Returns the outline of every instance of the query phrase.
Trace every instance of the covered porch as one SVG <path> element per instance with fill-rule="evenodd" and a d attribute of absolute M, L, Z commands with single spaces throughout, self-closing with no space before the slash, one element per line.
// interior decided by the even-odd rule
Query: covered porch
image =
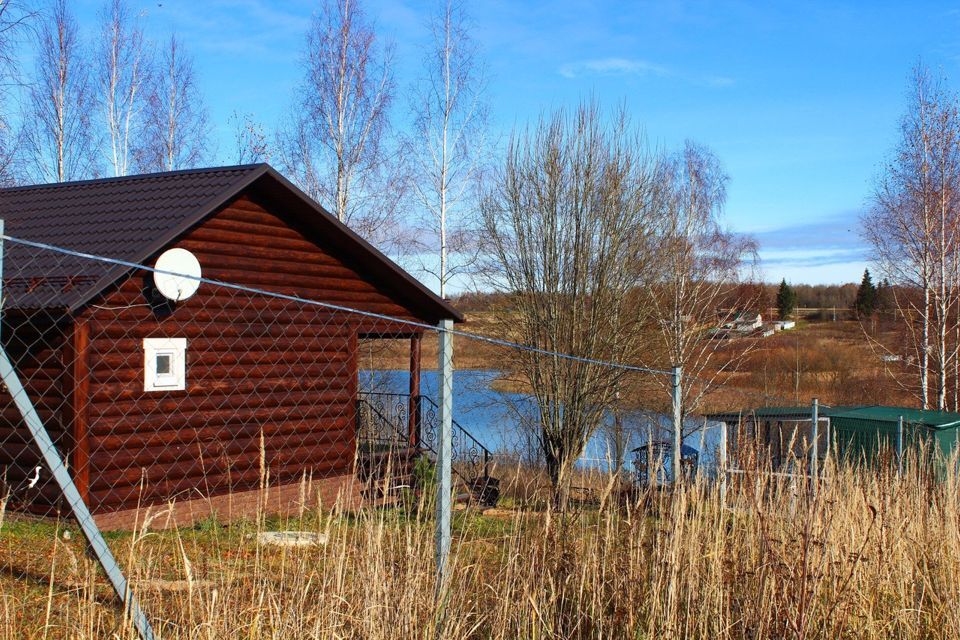
<path fill-rule="evenodd" d="M 414 470 L 417 460 L 423 458 L 435 463 L 439 444 L 439 408 L 429 390 L 422 390 L 423 333 L 415 333 L 410 335 L 366 336 L 366 340 L 391 341 L 389 356 L 370 357 L 369 363 L 387 362 L 396 365 L 398 353 L 397 343 L 404 344 L 406 388 L 398 389 L 396 375 L 392 385 L 359 384 L 356 401 L 357 467 L 358 477 L 374 498 L 388 498 L 394 490 L 414 488 L 417 481 Z M 498 497 L 497 482 L 491 475 L 492 452 L 463 425 L 454 419 L 452 426 L 453 472 L 457 493 L 485 504 L 494 503 Z M 402 374 L 395 369 L 391 373 Z"/>

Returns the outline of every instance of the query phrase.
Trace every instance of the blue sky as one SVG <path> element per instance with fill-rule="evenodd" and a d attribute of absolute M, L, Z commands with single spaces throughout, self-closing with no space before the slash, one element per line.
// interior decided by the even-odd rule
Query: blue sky
<path fill-rule="evenodd" d="M 733 230 L 755 234 L 760 239 L 765 280 L 822 283 L 858 281 L 869 256 L 858 236 L 858 216 L 870 193 L 872 181 L 894 142 L 910 69 L 919 59 L 960 83 L 960 11 L 941 3 L 679 2 L 533 2 L 493 0 L 470 3 L 477 38 L 488 65 L 492 125 L 501 136 L 545 111 L 593 95 L 609 106 L 624 102 L 655 144 L 672 149 L 688 137 L 711 147 L 723 161 L 731 179 L 725 222 Z M 217 132 L 221 162 L 233 161 L 229 115 L 235 110 L 252 113 L 271 128 L 289 107 L 291 91 L 300 79 L 301 42 L 316 2 L 158 0 L 131 3 L 143 11 L 148 34 L 159 39 L 174 29 L 192 51 Z M 365 5 L 382 35 L 395 43 L 398 86 L 404 89 L 414 78 L 426 37 L 424 22 L 434 3 L 409 0 L 367 0 Z M 91 27 L 100 2 L 74 0 L 83 27 Z"/>

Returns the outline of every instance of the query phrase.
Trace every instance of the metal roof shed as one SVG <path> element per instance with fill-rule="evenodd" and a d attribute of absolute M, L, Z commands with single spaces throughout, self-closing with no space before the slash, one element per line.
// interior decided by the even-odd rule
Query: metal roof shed
<path fill-rule="evenodd" d="M 870 406 L 830 413 L 834 447 L 840 457 L 852 461 L 859 458 L 867 462 L 873 462 L 882 448 L 896 449 L 897 430 L 900 418 L 904 420 L 903 446 L 905 450 L 924 444 L 947 457 L 956 449 L 960 430 L 960 413 L 946 412 L 887 406 Z"/>

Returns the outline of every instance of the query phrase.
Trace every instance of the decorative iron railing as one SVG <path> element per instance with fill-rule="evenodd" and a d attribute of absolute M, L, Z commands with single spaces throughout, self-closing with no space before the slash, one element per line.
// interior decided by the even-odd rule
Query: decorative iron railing
<path fill-rule="evenodd" d="M 393 406 L 384 398 L 374 397 L 389 394 L 361 394 L 357 401 L 357 440 L 362 453 L 371 453 L 389 451 L 410 446 L 408 424 L 406 416 L 407 410 Z"/>
<path fill-rule="evenodd" d="M 491 452 L 455 420 L 452 420 L 452 440 L 453 462 L 468 465 L 473 469 L 482 469 L 482 474 L 474 474 L 475 477 L 489 478 L 489 468 Z M 417 397 L 419 412 L 419 437 L 422 444 L 436 454 L 439 444 L 439 406 L 427 396 L 422 395 Z"/>
<path fill-rule="evenodd" d="M 362 446 L 379 448 L 418 447 L 427 452 L 435 459 L 439 445 L 439 406 L 425 395 L 415 396 L 412 403 L 409 395 L 377 392 L 361 392 L 358 397 L 358 438 Z M 452 425 L 452 446 L 454 470 L 462 479 L 469 483 L 479 478 L 488 479 L 492 454 L 485 446 L 455 420 Z M 414 420 L 409 419 L 411 408 L 415 411 Z M 416 430 L 410 434 L 411 424 Z"/>

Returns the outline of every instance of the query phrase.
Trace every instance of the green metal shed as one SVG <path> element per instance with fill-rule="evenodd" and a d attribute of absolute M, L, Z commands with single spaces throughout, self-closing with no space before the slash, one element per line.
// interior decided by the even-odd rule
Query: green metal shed
<path fill-rule="evenodd" d="M 942 461 L 960 449 L 960 413 L 945 412 L 886 406 L 832 407 L 820 405 L 819 411 L 818 454 L 821 459 L 830 453 L 845 462 L 873 464 L 877 462 L 880 452 L 885 449 L 894 455 L 897 450 L 898 428 L 901 416 L 903 420 L 902 446 L 904 453 L 924 447 L 927 456 Z M 751 410 L 710 414 L 709 419 L 726 422 L 732 455 L 738 436 L 745 436 L 767 446 L 775 469 L 790 462 L 791 458 L 803 455 L 810 443 L 812 410 L 810 406 L 794 407 L 762 407 Z"/>
<path fill-rule="evenodd" d="M 885 448 L 895 451 L 897 447 L 898 422 L 903 419 L 903 447 L 905 451 L 923 444 L 931 447 L 930 452 L 948 456 L 956 449 L 960 435 L 960 413 L 882 406 L 870 406 L 831 412 L 830 417 L 833 448 L 841 458 L 850 461 L 871 462 L 875 460 L 880 449 Z"/>

